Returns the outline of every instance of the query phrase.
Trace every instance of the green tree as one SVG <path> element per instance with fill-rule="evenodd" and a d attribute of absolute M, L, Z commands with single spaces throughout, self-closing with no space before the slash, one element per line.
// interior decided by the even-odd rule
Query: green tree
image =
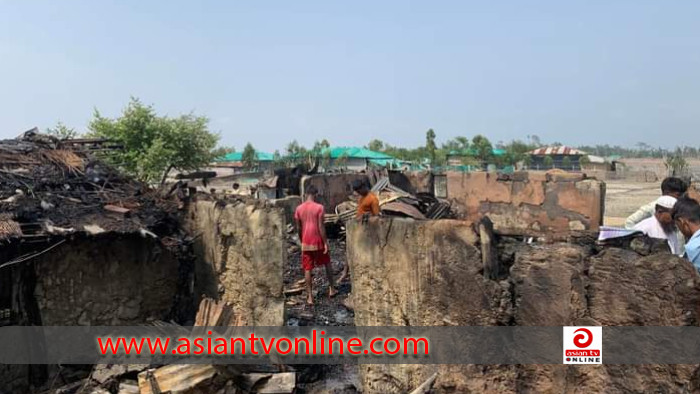
<path fill-rule="evenodd" d="M 286 146 L 285 151 L 286 159 L 290 165 L 296 164 L 300 163 L 306 159 L 307 149 L 298 143 L 297 140 L 293 140 Z"/>
<path fill-rule="evenodd" d="M 572 168 L 572 161 L 570 157 L 568 156 L 566 156 L 562 161 L 562 165 L 563 169 L 567 170 L 571 170 Z"/>
<path fill-rule="evenodd" d="M 579 163 L 582 168 L 587 165 L 590 164 L 590 159 L 586 154 L 579 159 Z"/>
<path fill-rule="evenodd" d="M 380 140 L 376 139 L 372 139 L 366 147 L 368 149 L 374 151 L 382 152 L 385 148 L 385 143 Z"/>
<path fill-rule="evenodd" d="M 54 127 L 46 129 L 47 134 L 53 135 L 61 140 L 72 139 L 78 136 L 78 134 L 73 127 L 71 128 L 59 121 Z"/>
<path fill-rule="evenodd" d="M 328 168 L 330 164 L 331 158 L 330 143 L 325 138 L 321 141 L 316 141 L 310 153 L 309 161 L 315 160 L 324 168 Z"/>
<path fill-rule="evenodd" d="M 243 165 L 246 169 L 250 170 L 254 169 L 257 165 L 257 157 L 255 149 L 251 143 L 247 143 L 244 148 L 241 160 Z"/>
<path fill-rule="evenodd" d="M 430 159 L 431 163 L 435 165 L 436 159 L 436 152 L 437 148 L 435 140 L 436 139 L 436 135 L 433 129 L 429 129 L 426 133 L 426 145 L 425 147 Z"/>
<path fill-rule="evenodd" d="M 104 158 L 127 172 L 146 182 L 156 182 L 159 178 L 163 181 L 170 170 L 189 171 L 196 170 L 210 163 L 214 157 L 213 152 L 219 137 L 208 130 L 208 118 L 189 114 L 176 117 L 158 116 L 152 106 L 142 104 L 137 98 L 132 98 L 120 117 L 112 119 L 104 117 L 96 109 L 89 126 L 91 136 L 106 138 L 123 146 L 122 150 L 111 153 Z"/>
<path fill-rule="evenodd" d="M 481 135 L 476 135 L 472 140 L 472 149 L 474 150 L 476 158 L 482 163 L 488 163 L 492 159 L 493 155 L 493 148 L 491 143 L 485 136 Z"/>
<path fill-rule="evenodd" d="M 275 150 L 273 154 L 273 162 L 275 167 L 278 167 L 283 165 L 283 158 L 279 151 L 280 150 Z"/>
<path fill-rule="evenodd" d="M 546 169 L 547 168 L 553 168 L 554 166 L 554 161 L 552 157 L 548 155 L 547 157 L 546 155 L 543 161 Z"/>
<path fill-rule="evenodd" d="M 455 138 L 447 141 L 442 145 L 442 149 L 448 151 L 445 153 L 449 153 L 452 151 L 456 151 L 462 153 L 466 153 L 469 148 L 469 139 L 463 136 L 459 136 Z"/>
<path fill-rule="evenodd" d="M 469 149 L 470 145 L 469 139 L 467 137 L 461 136 L 459 136 L 455 138 L 455 139 L 459 145 L 461 150 L 465 151 Z"/>
<path fill-rule="evenodd" d="M 536 147 L 530 144 L 523 142 L 519 140 L 514 140 L 504 146 L 505 154 L 503 160 L 504 164 L 515 165 L 521 162 L 526 165 L 531 164 L 531 160 L 529 152 L 536 148 Z"/>
<path fill-rule="evenodd" d="M 236 149 L 232 146 L 221 146 L 212 150 L 212 156 L 215 158 L 220 158 L 230 153 L 235 153 Z"/>
<path fill-rule="evenodd" d="M 320 141 L 316 141 L 314 144 L 313 150 L 316 151 L 321 151 L 325 149 L 330 148 L 330 143 L 328 140 L 324 139 Z"/>
<path fill-rule="evenodd" d="M 287 155 L 290 156 L 302 156 L 306 154 L 307 150 L 302 146 L 295 140 L 294 140 L 288 144 L 285 150 Z"/>
<path fill-rule="evenodd" d="M 543 146 L 543 144 L 539 136 L 534 134 L 532 135 L 528 135 L 527 138 L 528 144 L 535 147 L 533 149 Z"/>
<path fill-rule="evenodd" d="M 668 171 L 670 176 L 683 176 L 687 175 L 689 165 L 684 157 L 681 149 L 677 148 L 673 154 L 666 157 L 664 163 Z"/>
<path fill-rule="evenodd" d="M 347 152 L 343 152 L 336 160 L 336 166 L 341 168 L 345 168 L 347 165 L 348 157 Z"/>

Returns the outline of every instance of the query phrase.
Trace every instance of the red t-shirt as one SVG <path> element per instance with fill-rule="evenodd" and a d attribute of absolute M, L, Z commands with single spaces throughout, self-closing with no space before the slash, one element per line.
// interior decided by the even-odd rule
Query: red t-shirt
<path fill-rule="evenodd" d="M 322 222 L 324 214 L 324 206 L 312 201 L 306 201 L 297 207 L 294 217 L 301 222 L 302 228 L 301 236 L 302 250 L 307 251 L 323 250 L 324 244 L 319 227 L 319 219 Z"/>

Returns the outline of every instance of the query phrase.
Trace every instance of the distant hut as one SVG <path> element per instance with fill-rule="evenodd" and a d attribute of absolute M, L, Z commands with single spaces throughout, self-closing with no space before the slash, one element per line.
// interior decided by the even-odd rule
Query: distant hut
<path fill-rule="evenodd" d="M 582 158 L 588 156 L 587 153 L 577 149 L 565 146 L 551 146 L 536 149 L 530 152 L 531 160 L 530 168 L 544 170 L 554 168 L 566 170 L 580 170 Z"/>

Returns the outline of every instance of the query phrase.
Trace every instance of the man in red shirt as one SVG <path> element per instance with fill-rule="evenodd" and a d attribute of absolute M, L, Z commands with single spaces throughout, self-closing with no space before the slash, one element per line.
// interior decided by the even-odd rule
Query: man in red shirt
<path fill-rule="evenodd" d="M 314 267 L 320 266 L 324 266 L 329 285 L 329 296 L 332 297 L 337 294 L 331 271 L 329 249 L 325 231 L 324 220 L 324 210 L 323 206 L 315 201 L 318 191 L 312 184 L 305 189 L 305 202 L 298 206 L 295 212 L 294 216 L 302 247 L 302 266 L 305 272 L 305 277 L 307 297 L 307 304 L 313 305 L 312 280 L 312 271 Z"/>

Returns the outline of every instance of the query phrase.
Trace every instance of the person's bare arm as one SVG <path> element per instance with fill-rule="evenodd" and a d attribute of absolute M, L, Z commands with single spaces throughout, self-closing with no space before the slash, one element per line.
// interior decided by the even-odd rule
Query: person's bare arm
<path fill-rule="evenodd" d="M 324 215 L 325 214 L 321 213 L 318 218 L 318 226 L 320 234 L 321 234 L 322 240 L 324 244 L 324 254 L 329 252 L 328 251 L 328 245 L 325 227 L 324 220 Z"/>

